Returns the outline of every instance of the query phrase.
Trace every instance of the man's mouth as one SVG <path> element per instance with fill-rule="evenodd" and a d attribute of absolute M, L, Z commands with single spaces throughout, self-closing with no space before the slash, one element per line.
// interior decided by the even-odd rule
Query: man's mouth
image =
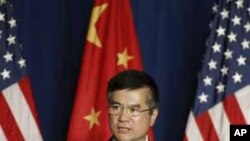
<path fill-rule="evenodd" d="M 126 127 L 118 127 L 118 129 L 119 133 L 123 133 L 126 134 L 130 132 L 132 130 L 130 128 Z"/>

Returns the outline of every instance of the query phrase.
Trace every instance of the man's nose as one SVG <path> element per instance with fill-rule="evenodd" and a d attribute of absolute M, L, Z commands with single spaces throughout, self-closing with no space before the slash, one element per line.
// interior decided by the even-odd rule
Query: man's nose
<path fill-rule="evenodd" d="M 119 116 L 118 120 L 124 122 L 124 121 L 128 121 L 129 117 L 128 113 L 127 113 L 126 109 L 123 109 Z"/>

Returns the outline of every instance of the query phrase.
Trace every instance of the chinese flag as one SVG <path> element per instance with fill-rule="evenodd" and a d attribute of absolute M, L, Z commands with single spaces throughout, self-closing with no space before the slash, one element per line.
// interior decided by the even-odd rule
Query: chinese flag
<path fill-rule="evenodd" d="M 68 134 L 68 141 L 107 141 L 111 136 L 108 123 L 108 116 L 106 94 L 107 83 L 110 78 L 120 71 L 127 69 L 137 69 L 142 70 L 142 64 L 138 42 L 136 35 L 131 11 L 130 2 L 129 0 L 96 0 L 93 7 L 84 53 L 82 60 L 82 64 L 75 101 Z M 150 132 L 149 136 L 151 141 L 153 140 Z"/>

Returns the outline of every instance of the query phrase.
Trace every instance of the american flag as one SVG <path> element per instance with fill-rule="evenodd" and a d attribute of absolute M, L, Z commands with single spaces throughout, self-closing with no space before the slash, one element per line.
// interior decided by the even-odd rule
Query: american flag
<path fill-rule="evenodd" d="M 211 31 L 207 43 L 207 49 L 204 57 L 203 66 L 199 78 L 198 88 L 195 99 L 194 105 L 189 115 L 184 140 L 193 141 L 229 141 L 229 132 L 230 124 L 250 124 L 250 0 L 220 0 L 213 6 L 214 18 L 210 25 Z"/>
<path fill-rule="evenodd" d="M 15 18 L 13 14 L 13 7 L 9 0 L 0 0 L 0 90 L 1 88 L 0 95 L 0 141 L 42 141 L 42 137 L 38 125 L 38 120 L 37 116 L 30 86 L 29 80 L 25 72 L 26 67 L 24 58 L 22 55 L 22 48 L 18 40 L 17 35 L 17 23 Z"/>

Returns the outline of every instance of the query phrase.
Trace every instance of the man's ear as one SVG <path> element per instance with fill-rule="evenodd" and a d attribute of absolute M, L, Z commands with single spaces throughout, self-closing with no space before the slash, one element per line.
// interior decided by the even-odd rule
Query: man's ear
<path fill-rule="evenodd" d="M 153 126 L 155 122 L 158 115 L 158 111 L 159 113 L 158 108 L 157 108 L 155 109 L 154 109 L 152 114 L 151 117 L 150 126 Z"/>

